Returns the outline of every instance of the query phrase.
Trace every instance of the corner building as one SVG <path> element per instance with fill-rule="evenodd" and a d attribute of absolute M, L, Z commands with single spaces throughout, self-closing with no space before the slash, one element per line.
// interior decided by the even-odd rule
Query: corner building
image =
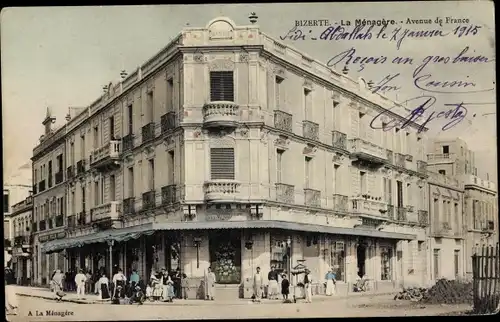
<path fill-rule="evenodd" d="M 405 123 L 392 102 L 381 96 L 371 94 L 361 80 L 357 82 L 334 71 L 306 55 L 262 33 L 256 25 L 237 26 L 228 18 L 215 18 L 204 28 L 187 28 L 159 53 L 117 84 L 110 84 L 105 94 L 67 123 L 69 217 L 67 229 L 69 238 L 44 244 L 45 253 L 66 249 L 70 266 L 89 267 L 93 270 L 103 267 L 111 274 L 117 264 L 129 274 L 135 267 L 143 279 L 149 280 L 151 268 L 181 269 L 189 277 L 194 296 L 204 297 L 200 283 L 209 265 L 216 272 L 218 297 L 251 297 L 251 274 L 259 265 L 266 276 L 271 266 L 287 271 L 300 262 L 310 267 L 317 281 L 316 293 L 323 292 L 323 278 L 330 266 L 337 271 L 339 292 L 351 291 L 357 275 L 368 275 L 372 288 L 382 291 L 409 284 L 423 284 L 427 279 L 425 265 L 425 228 L 428 224 L 426 194 L 425 131 L 419 134 L 415 123 L 402 129 L 393 125 Z M 394 126 L 391 131 L 373 130 L 369 125 L 372 119 L 384 112 L 373 124 Z"/>

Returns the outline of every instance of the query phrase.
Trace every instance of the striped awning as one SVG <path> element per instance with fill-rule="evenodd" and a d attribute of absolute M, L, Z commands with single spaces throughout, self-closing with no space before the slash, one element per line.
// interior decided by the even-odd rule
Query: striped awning
<path fill-rule="evenodd" d="M 162 223 L 154 223 L 153 230 L 172 230 L 223 229 L 235 229 L 256 228 L 279 229 L 300 231 L 326 233 L 332 234 L 358 236 L 405 240 L 412 240 L 417 238 L 417 235 L 380 231 L 375 229 L 353 228 L 347 228 L 326 226 L 293 222 L 261 220 L 253 221 L 228 221 L 184 222 Z"/>
<path fill-rule="evenodd" d="M 45 253 L 49 253 L 66 249 L 80 247 L 87 244 L 102 243 L 112 240 L 118 242 L 126 241 L 131 239 L 135 239 L 143 235 L 149 235 L 155 232 L 151 223 L 138 226 L 129 227 L 121 229 L 113 229 L 88 235 L 49 241 L 41 245 L 41 251 Z"/>

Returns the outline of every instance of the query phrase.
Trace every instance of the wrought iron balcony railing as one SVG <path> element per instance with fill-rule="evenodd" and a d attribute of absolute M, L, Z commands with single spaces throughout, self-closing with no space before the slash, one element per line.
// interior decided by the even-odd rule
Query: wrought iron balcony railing
<path fill-rule="evenodd" d="M 290 114 L 283 111 L 278 110 L 274 110 L 274 127 L 281 130 L 288 132 L 293 132 L 293 116 Z"/>
<path fill-rule="evenodd" d="M 155 193 L 154 189 L 149 191 L 142 194 L 142 210 L 147 210 L 152 209 L 156 207 L 156 202 Z"/>
<path fill-rule="evenodd" d="M 304 137 L 311 140 L 318 141 L 319 139 L 319 125 L 316 123 L 310 121 L 304 120 L 303 123 L 303 137 Z"/>
<path fill-rule="evenodd" d="M 319 208 L 321 207 L 321 193 L 319 190 L 309 189 L 304 189 L 305 202 L 304 202 L 306 206 L 314 207 Z"/>
<path fill-rule="evenodd" d="M 70 180 L 74 178 L 75 174 L 75 169 L 74 165 L 72 165 L 67 168 L 67 179 Z"/>
<path fill-rule="evenodd" d="M 63 182 L 63 172 L 62 170 L 58 172 L 55 175 L 55 184 L 59 184 Z"/>
<path fill-rule="evenodd" d="M 122 143 L 123 150 L 124 152 L 132 150 L 134 147 L 134 141 L 133 134 L 129 134 L 125 136 L 124 136 L 122 140 L 123 145 Z"/>
<path fill-rule="evenodd" d="M 341 149 L 347 149 L 347 135 L 344 133 L 337 131 L 332 131 L 332 146 Z"/>
<path fill-rule="evenodd" d="M 143 144 L 151 141 L 154 140 L 155 136 L 155 124 L 154 122 L 150 122 L 150 123 L 143 126 L 142 129 L 142 142 Z"/>
<path fill-rule="evenodd" d="M 397 220 L 400 221 L 407 221 L 407 208 L 403 207 L 397 207 Z"/>
<path fill-rule="evenodd" d="M 171 185 L 169 185 L 162 187 L 162 203 L 163 205 L 167 205 L 175 203 L 179 200 L 177 200 L 176 191 L 177 191 L 175 183 Z"/>
<path fill-rule="evenodd" d="M 176 113 L 172 111 L 161 116 L 161 133 L 163 134 L 175 128 L 176 126 Z"/>
<path fill-rule="evenodd" d="M 39 225 L 39 231 L 45 231 L 46 229 L 46 221 L 44 220 L 40 220 Z"/>
<path fill-rule="evenodd" d="M 423 226 L 427 226 L 429 223 L 429 218 L 428 211 L 424 210 L 419 210 L 418 213 L 418 223 Z"/>
<path fill-rule="evenodd" d="M 292 185 L 285 184 L 281 183 L 276 183 L 276 191 L 277 201 L 280 202 L 290 204 L 294 204 L 295 202 L 295 187 Z"/>
<path fill-rule="evenodd" d="M 348 196 L 338 194 L 334 194 L 333 197 L 333 204 L 334 210 L 345 212 L 349 211 L 348 210 Z"/>
<path fill-rule="evenodd" d="M 85 172 L 86 160 L 81 160 L 77 162 L 77 175 L 83 174 Z"/>
<path fill-rule="evenodd" d="M 46 181 L 44 180 L 43 180 L 39 182 L 38 186 L 38 190 L 40 193 L 44 191 L 45 191 L 46 187 L 46 183 L 45 185 Z"/>
<path fill-rule="evenodd" d="M 56 216 L 55 219 L 55 226 L 58 227 L 64 226 L 64 215 L 61 214 L 61 215 Z"/>
<path fill-rule="evenodd" d="M 131 214 L 135 213 L 135 199 L 134 197 L 130 197 L 123 200 L 123 213 L 124 215 Z"/>

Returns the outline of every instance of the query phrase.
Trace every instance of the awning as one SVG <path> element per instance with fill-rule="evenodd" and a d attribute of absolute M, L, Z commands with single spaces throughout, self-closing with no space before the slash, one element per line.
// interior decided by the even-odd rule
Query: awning
<path fill-rule="evenodd" d="M 281 221 L 257 220 L 259 221 L 231 221 L 197 222 L 185 222 L 163 223 L 155 223 L 153 226 L 154 230 L 172 230 L 221 229 L 234 229 L 257 228 L 283 229 L 288 230 L 302 231 L 346 235 L 372 237 L 405 240 L 411 240 L 416 239 L 417 235 L 381 231 L 372 229 L 334 227 L 310 224 Z"/>
<path fill-rule="evenodd" d="M 129 227 L 121 229 L 113 229 L 88 235 L 49 241 L 41 245 L 41 251 L 45 253 L 49 253 L 65 249 L 79 247 L 88 244 L 101 243 L 112 240 L 119 242 L 137 238 L 144 234 L 149 235 L 154 233 L 152 223 L 138 226 Z"/>

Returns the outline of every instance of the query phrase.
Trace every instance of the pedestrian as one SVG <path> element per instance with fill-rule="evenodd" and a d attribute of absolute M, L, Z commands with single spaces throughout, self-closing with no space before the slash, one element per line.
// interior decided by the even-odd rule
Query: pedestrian
<path fill-rule="evenodd" d="M 215 296 L 215 289 L 216 277 L 214 273 L 212 272 L 211 267 L 208 267 L 207 271 L 205 275 L 205 289 L 206 291 L 205 296 L 206 300 L 214 300 Z"/>
<path fill-rule="evenodd" d="M 326 295 L 328 296 L 332 296 L 335 292 L 335 288 L 336 280 L 335 282 L 336 275 L 334 274 L 332 269 L 330 268 L 328 272 L 325 276 L 326 284 Z"/>
<path fill-rule="evenodd" d="M 174 276 L 174 273 L 172 272 L 169 273 L 167 272 L 164 283 L 165 283 L 164 294 L 164 299 L 168 302 L 173 302 L 174 297 L 175 299 L 174 282 L 171 276 Z"/>
<path fill-rule="evenodd" d="M 286 274 L 282 274 L 281 289 L 281 293 L 283 297 L 284 300 L 287 300 L 288 298 L 289 292 L 289 288 L 290 284 Z"/>
<path fill-rule="evenodd" d="M 56 299 L 59 301 L 61 300 L 63 296 L 65 296 L 64 292 L 63 291 L 63 284 L 65 277 L 61 270 L 57 269 L 55 274 L 53 275 L 52 280 L 51 282 L 54 288 L 54 291 L 56 295 Z"/>
<path fill-rule="evenodd" d="M 112 298 L 116 297 L 120 298 L 124 298 L 124 290 L 126 282 L 126 278 L 121 268 L 118 268 L 117 272 L 113 277 L 112 281 L 114 286 L 114 290 Z M 121 287 L 119 289 L 118 285 L 119 286 Z"/>
<path fill-rule="evenodd" d="M 5 267 L 4 271 L 5 275 L 4 281 L 5 285 L 5 304 L 6 314 L 11 315 L 17 315 L 18 305 L 16 290 L 14 285 L 11 285 L 12 281 L 8 279 L 8 274 L 10 274 L 10 267 L 9 267 L 12 256 L 8 252 L 4 251 L 4 265 Z"/>
<path fill-rule="evenodd" d="M 104 300 L 108 299 L 110 298 L 109 285 L 109 280 L 104 272 L 101 276 L 100 278 L 97 283 L 97 284 L 99 299 Z"/>
<path fill-rule="evenodd" d="M 85 277 L 86 275 L 85 286 L 85 293 L 89 294 L 91 293 L 92 283 L 92 273 L 87 268 L 86 272 Z"/>
<path fill-rule="evenodd" d="M 75 278 L 75 282 L 77 289 L 77 296 L 80 297 L 81 295 L 82 299 L 85 295 L 85 286 L 87 277 L 84 274 L 84 273 L 83 269 L 80 269 L 78 274 L 76 274 Z"/>
<path fill-rule="evenodd" d="M 128 295 L 129 293 L 129 298 L 134 291 L 139 282 L 140 278 L 136 270 L 134 269 L 131 274 L 129 280 L 130 285 Z"/>
<path fill-rule="evenodd" d="M 308 269 L 306 269 L 305 273 L 304 282 L 305 290 L 306 302 L 308 303 L 312 303 L 312 282 L 313 280 L 310 273 L 312 272 Z"/>
<path fill-rule="evenodd" d="M 181 294 L 183 299 L 187 300 L 188 298 L 189 286 L 189 282 L 185 273 L 182 274 L 181 283 L 181 290 L 182 294 Z"/>
<path fill-rule="evenodd" d="M 173 277 L 172 278 L 175 296 L 175 298 L 181 299 L 182 298 L 181 289 L 181 280 L 182 278 L 180 270 L 181 269 L 177 269 Z"/>
<path fill-rule="evenodd" d="M 253 289 L 255 300 L 253 301 L 257 302 L 260 302 L 262 296 L 263 290 L 263 279 L 262 275 L 260 271 L 260 267 L 257 267 L 256 269 L 256 273 L 254 274 L 253 281 Z"/>
<path fill-rule="evenodd" d="M 281 286 L 283 277 L 282 276 L 284 272 L 283 273 L 279 273 L 278 271 L 277 278 L 278 289 L 277 296 L 279 299 L 279 295 L 282 294 L 281 291 Z"/>
<path fill-rule="evenodd" d="M 268 281 L 269 285 L 268 290 L 268 299 L 278 299 L 278 281 L 277 283 L 278 277 L 278 273 L 275 269 L 275 266 L 271 266 L 271 270 L 268 274 Z"/>

